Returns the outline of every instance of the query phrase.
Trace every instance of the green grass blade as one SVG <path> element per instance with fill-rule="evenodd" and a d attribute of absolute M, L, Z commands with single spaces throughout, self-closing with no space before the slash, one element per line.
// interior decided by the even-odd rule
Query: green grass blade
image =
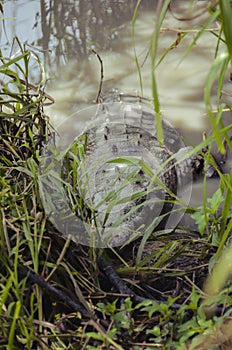
<path fill-rule="evenodd" d="M 135 27 L 138 14 L 139 4 L 140 6 L 141 0 L 138 0 L 135 8 L 132 20 L 132 35 L 133 45 L 134 55 L 136 66 L 138 71 L 139 79 L 141 94 L 143 97 L 143 88 L 142 75 L 138 58 L 136 49 L 135 36 Z"/>
<path fill-rule="evenodd" d="M 231 1 L 225 0 L 220 0 L 220 6 L 222 22 L 222 26 L 226 41 L 226 43 L 230 57 L 230 61 L 232 58 L 232 8 Z"/>
<path fill-rule="evenodd" d="M 152 73 L 151 71 L 152 85 L 152 91 L 154 107 L 155 115 L 155 123 L 157 135 L 158 141 L 159 139 L 160 145 L 164 143 L 163 131 L 162 126 L 162 118 L 160 110 L 160 106 L 158 90 L 155 73 L 157 56 L 158 46 L 159 39 L 161 26 L 165 17 L 166 12 L 170 3 L 170 0 L 161 1 L 159 0 L 157 7 L 156 25 L 155 32 L 151 39 L 150 45 L 151 65 Z"/>
<path fill-rule="evenodd" d="M 9 336 L 8 341 L 8 350 L 13 350 L 15 349 L 14 344 L 14 338 L 16 329 L 16 325 L 20 312 L 21 308 L 21 304 L 20 301 L 17 301 L 15 304 L 15 309 L 13 319 L 11 324 Z"/>
<path fill-rule="evenodd" d="M 204 91 L 204 98 L 209 118 L 211 123 L 213 134 L 217 143 L 219 149 L 221 153 L 225 153 L 225 149 L 224 146 L 223 141 L 218 131 L 218 127 L 216 121 L 216 119 L 212 110 L 211 99 L 212 89 L 215 82 L 220 72 L 221 76 L 219 82 L 219 91 L 221 90 L 225 75 L 227 67 L 228 67 L 229 60 L 229 56 L 228 52 L 222 52 L 215 60 L 213 64 L 207 77 L 206 83 Z"/>
<path fill-rule="evenodd" d="M 220 13 L 220 9 L 218 7 L 212 14 L 208 20 L 204 23 L 202 27 L 197 33 L 192 42 L 187 48 L 182 58 L 181 57 L 181 62 L 183 61 L 192 50 L 195 45 L 197 44 L 197 40 L 204 34 L 206 29 L 210 26 L 210 24 L 214 23 L 217 19 Z M 191 32 L 191 31 L 192 30 L 188 31 Z"/>

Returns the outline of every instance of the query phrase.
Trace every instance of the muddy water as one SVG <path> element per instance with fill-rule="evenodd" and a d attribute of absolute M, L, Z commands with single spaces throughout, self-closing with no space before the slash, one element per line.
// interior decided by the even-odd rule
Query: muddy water
<path fill-rule="evenodd" d="M 196 32 L 188 34 L 178 45 L 171 50 L 156 71 L 157 82 L 161 107 L 163 111 L 163 115 L 191 141 L 195 144 L 201 140 L 202 131 L 209 131 L 209 122 L 206 114 L 203 94 L 206 78 L 214 58 L 217 39 L 209 32 L 205 33 L 197 42 L 190 53 L 185 57 L 187 47 L 194 39 Z M 131 33 L 132 29 L 130 20 L 125 21 L 117 30 L 117 36 L 110 46 L 104 50 L 97 46 L 93 45 L 99 54 L 103 63 L 104 75 L 103 92 L 108 92 L 115 88 L 125 92 L 138 94 L 150 98 L 152 93 L 151 84 L 151 61 L 149 51 L 150 40 L 155 28 L 156 18 L 155 11 L 146 10 L 139 12 L 135 27 L 135 46 L 134 46 Z M 56 103 L 49 112 L 53 117 L 54 122 L 58 123 L 65 118 L 91 103 L 97 96 L 100 78 L 100 65 L 96 55 L 92 54 L 79 60 L 74 59 L 69 62 L 49 86 L 50 93 L 54 96 Z M 158 51 L 158 57 L 162 56 L 168 48 L 178 39 L 176 29 L 185 29 L 194 28 L 198 29 L 208 16 L 203 13 L 195 21 L 179 21 L 173 17 L 173 13 L 168 12 L 163 25 L 163 30 L 160 36 Z M 136 66 L 134 48 L 140 64 L 143 87 L 141 92 L 138 70 Z M 217 27 L 216 22 L 211 27 Z M 73 128 L 73 121 L 71 120 L 71 128 Z"/>
<path fill-rule="evenodd" d="M 18 35 L 21 41 L 26 42 L 34 47 L 44 63 L 48 73 L 47 91 L 55 98 L 55 104 L 47 109 L 47 113 L 51 116 L 54 126 L 58 128 L 60 133 L 72 141 L 74 135 L 81 131 L 88 114 L 79 115 L 75 113 L 90 105 L 96 98 L 98 92 L 100 77 L 100 64 L 95 54 L 91 53 L 91 49 L 97 51 L 103 63 L 104 80 L 103 85 L 103 94 L 116 88 L 120 91 L 142 95 L 151 98 L 151 62 L 149 48 L 151 39 L 157 19 L 155 7 L 151 1 L 143 1 L 139 9 L 134 29 L 135 36 L 133 41 L 131 20 L 136 1 L 103 1 L 99 2 L 91 1 L 74 1 L 50 2 L 54 6 L 49 8 L 49 1 L 19 1 L 7 1 L 4 6 L 5 18 L 14 18 L 5 20 L 6 35 L 2 26 L 2 43 L 11 42 L 13 36 Z M 214 58 L 217 39 L 209 30 L 193 45 L 191 52 L 186 55 L 186 49 L 193 41 L 196 36 L 197 31 L 208 18 L 208 13 L 204 10 L 209 1 L 173 1 L 162 26 L 158 48 L 158 58 L 162 57 L 168 48 L 173 44 L 173 47 L 156 70 L 156 75 L 161 107 L 166 118 L 185 136 L 195 145 L 202 139 L 202 131 L 210 132 L 209 120 L 206 114 L 203 95 L 206 78 Z M 225 86 L 225 98 L 227 102 L 231 103 L 229 76 Z M 194 29 L 179 43 L 178 30 Z M 138 71 L 135 61 L 135 51 L 140 65 L 143 86 L 141 90 Z M 200 189 L 192 199 L 193 203 L 201 203 L 202 194 Z M 213 193 L 216 184 L 212 181 L 211 185 Z M 217 23 L 213 23 L 210 28 L 217 28 Z M 221 45 L 220 50 L 224 49 Z"/>

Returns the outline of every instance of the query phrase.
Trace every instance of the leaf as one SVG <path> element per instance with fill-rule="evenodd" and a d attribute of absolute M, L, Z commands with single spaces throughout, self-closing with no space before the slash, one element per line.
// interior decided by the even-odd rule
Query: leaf
<path fill-rule="evenodd" d="M 218 190 L 214 193 L 212 197 L 207 199 L 208 202 L 211 208 L 212 214 L 214 214 L 215 215 L 218 209 L 220 204 L 223 202 L 224 198 L 222 192 L 220 188 L 218 188 Z"/>

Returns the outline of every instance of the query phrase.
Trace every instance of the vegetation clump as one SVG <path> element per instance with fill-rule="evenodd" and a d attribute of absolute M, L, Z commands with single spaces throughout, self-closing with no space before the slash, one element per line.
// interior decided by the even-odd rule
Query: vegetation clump
<path fill-rule="evenodd" d="M 204 202 L 200 208 L 186 208 L 195 220 L 197 229 L 193 232 L 180 226 L 170 237 L 170 232 L 158 231 L 147 240 L 139 240 L 121 249 L 100 249 L 84 247 L 60 236 L 45 213 L 39 190 L 38 176 L 40 160 L 45 146 L 54 133 L 43 106 L 53 101 L 42 89 L 43 80 L 37 85 L 32 85 L 29 80 L 30 61 L 35 59 L 40 68 L 41 63 L 35 53 L 27 50 L 18 42 L 20 53 L 13 59 L 4 58 L 1 53 L 0 138 L 0 255 L 0 348 L 15 349 L 147 349 L 178 349 L 182 350 L 230 348 L 232 343 L 231 322 L 232 287 L 230 270 L 232 215 L 231 207 L 232 199 L 232 174 L 223 174 L 208 151 L 203 154 L 206 163 L 214 166 L 220 179 L 218 188 L 210 199 L 205 196 Z M 232 125 L 225 126 L 222 118 L 224 110 L 231 110 L 231 106 L 222 104 L 220 98 L 224 80 L 231 58 L 231 6 L 227 7 L 226 2 L 221 1 L 209 9 L 211 16 L 208 25 L 217 18 L 221 22 L 225 37 L 217 33 L 219 44 L 223 40 L 228 46 L 226 54 L 217 56 L 209 73 L 205 88 L 205 99 L 207 111 L 212 125 L 212 135 L 196 146 L 195 151 L 200 151 L 204 148 L 210 150 L 214 141 L 222 153 L 232 148 L 228 132 Z M 211 90 L 219 72 L 218 97 L 216 113 L 211 104 Z M 153 95 L 156 100 L 156 114 L 160 114 L 155 74 L 153 80 Z M 164 1 L 164 7 L 160 9 L 159 32 L 169 1 Z M 133 20 L 135 26 L 139 2 Z M 154 59 L 156 53 L 152 45 L 151 54 Z M 201 36 L 205 27 L 196 35 Z M 155 38 L 158 44 L 158 34 Z"/>

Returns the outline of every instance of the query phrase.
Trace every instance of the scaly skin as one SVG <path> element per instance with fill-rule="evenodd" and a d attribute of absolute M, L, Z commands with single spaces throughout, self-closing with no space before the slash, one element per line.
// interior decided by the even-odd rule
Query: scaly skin
<path fill-rule="evenodd" d="M 157 217 L 172 210 L 173 205 L 171 201 L 178 193 L 178 186 L 182 186 L 191 180 L 193 172 L 202 165 L 198 155 L 177 163 L 183 154 L 184 145 L 178 133 L 167 121 L 163 121 L 164 144 L 162 147 L 157 139 L 154 120 L 155 116 L 152 106 L 147 100 L 133 96 L 117 94 L 111 96 L 98 106 L 96 114 L 88 127 L 84 132 L 86 136 L 86 144 L 85 165 L 88 176 L 88 189 L 84 200 L 96 209 L 96 220 L 98 227 L 98 233 L 103 241 L 107 242 L 106 245 L 121 246 L 132 237 L 135 231 L 143 232 L 153 221 Z M 161 221 L 163 227 L 169 215 Z M 180 155 L 175 158 L 175 153 L 180 151 Z M 150 170 L 146 170 L 142 164 L 146 165 Z"/>

